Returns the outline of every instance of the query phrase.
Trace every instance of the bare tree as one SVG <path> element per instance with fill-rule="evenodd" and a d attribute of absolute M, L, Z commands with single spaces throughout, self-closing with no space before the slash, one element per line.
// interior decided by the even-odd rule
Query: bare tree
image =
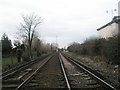
<path fill-rule="evenodd" d="M 32 58 L 32 50 L 31 52 L 33 38 L 35 34 L 35 30 L 36 31 L 38 26 L 39 26 L 42 21 L 42 18 L 37 16 L 38 15 L 33 14 L 31 15 L 22 15 L 23 21 L 24 22 L 20 23 L 20 29 L 19 27 L 20 35 L 25 38 L 25 41 L 28 41 L 26 43 L 29 55 L 30 59 Z"/>

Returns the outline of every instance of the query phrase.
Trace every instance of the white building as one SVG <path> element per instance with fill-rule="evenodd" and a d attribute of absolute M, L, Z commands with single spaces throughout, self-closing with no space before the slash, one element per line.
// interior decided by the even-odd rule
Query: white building
<path fill-rule="evenodd" d="M 118 3 L 118 16 L 115 16 L 112 21 L 101 27 L 97 29 L 97 30 L 99 34 L 99 38 L 103 38 L 108 39 L 106 38 L 112 37 L 118 34 L 120 34 L 120 0 Z"/>
<path fill-rule="evenodd" d="M 120 29 L 120 16 L 115 16 L 112 21 L 101 27 L 97 29 L 97 30 L 99 34 L 100 39 L 101 38 L 105 38 L 106 39 L 110 37 L 112 37 L 118 34 Z"/>

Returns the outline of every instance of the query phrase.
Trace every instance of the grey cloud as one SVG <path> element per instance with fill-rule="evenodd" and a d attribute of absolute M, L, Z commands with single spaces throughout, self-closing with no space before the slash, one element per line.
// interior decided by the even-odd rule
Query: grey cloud
<path fill-rule="evenodd" d="M 73 0 L 0 0 L 0 13 L 1 11 L 0 18 L 0 35 L 5 32 L 8 33 L 11 38 L 14 39 L 17 28 L 18 27 L 20 22 L 22 22 L 21 14 L 29 14 L 33 12 L 35 12 L 37 15 L 43 17 L 41 18 L 45 18 L 43 22 L 38 29 L 38 31 L 40 34 L 41 38 L 47 42 L 56 42 L 56 36 L 58 36 L 58 42 L 60 47 L 68 46 L 71 43 L 75 41 L 78 42 L 82 43 L 85 39 L 90 37 L 93 36 L 98 36 L 98 31 L 97 33 L 96 29 L 110 21 L 112 17 L 111 14 L 105 14 L 106 10 L 110 10 L 117 7 L 118 0 Z"/>

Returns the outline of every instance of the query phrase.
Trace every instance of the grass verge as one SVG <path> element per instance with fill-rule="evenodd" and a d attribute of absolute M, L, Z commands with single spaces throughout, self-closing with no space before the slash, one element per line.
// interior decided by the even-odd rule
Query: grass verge
<path fill-rule="evenodd" d="M 8 57 L 6 58 L 2 58 L 2 65 L 5 65 L 18 63 L 17 60 L 17 58 L 13 57 L 12 58 Z"/>

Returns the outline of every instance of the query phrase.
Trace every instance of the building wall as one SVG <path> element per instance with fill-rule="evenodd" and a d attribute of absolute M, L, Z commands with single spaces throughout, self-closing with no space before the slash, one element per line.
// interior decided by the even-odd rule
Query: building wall
<path fill-rule="evenodd" d="M 113 23 L 99 30 L 99 36 L 100 38 L 104 38 L 107 39 L 108 37 L 112 37 L 118 34 L 118 24 L 117 23 Z"/>

